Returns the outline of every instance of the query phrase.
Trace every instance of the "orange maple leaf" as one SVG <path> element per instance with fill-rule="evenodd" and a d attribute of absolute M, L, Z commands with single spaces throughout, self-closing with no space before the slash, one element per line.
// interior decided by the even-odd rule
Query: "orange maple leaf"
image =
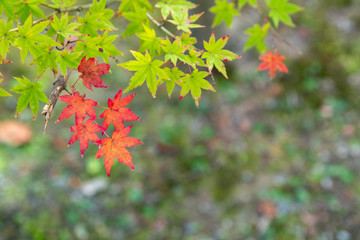
<path fill-rule="evenodd" d="M 130 126 L 119 130 L 115 130 L 113 133 L 112 138 L 108 137 L 99 141 L 100 144 L 102 145 L 96 154 L 96 158 L 100 158 L 104 155 L 104 165 L 108 176 L 110 177 L 110 171 L 112 167 L 114 161 L 116 157 L 120 163 L 127 165 L 134 170 L 133 162 L 132 161 L 132 157 L 129 151 L 124 147 L 129 147 L 143 143 L 136 138 L 131 137 L 127 137 L 128 134 L 132 126 Z"/>
<path fill-rule="evenodd" d="M 288 73 L 288 70 L 286 66 L 282 61 L 286 60 L 285 59 L 285 57 L 281 55 L 278 55 L 276 51 L 273 53 L 270 51 L 268 51 L 267 54 L 262 55 L 258 58 L 263 61 L 258 67 L 257 71 L 263 71 L 269 69 L 269 75 L 272 77 L 274 77 L 276 72 L 276 70 L 278 70 L 282 72 Z"/>
<path fill-rule="evenodd" d="M 91 85 L 98 88 L 107 88 L 107 87 L 103 82 L 100 76 L 105 74 L 109 72 L 110 66 L 110 65 L 105 63 L 99 64 L 97 64 L 97 60 L 94 58 L 89 58 L 87 61 L 85 56 L 83 58 L 78 68 L 78 72 L 82 73 L 79 77 L 83 79 L 83 85 L 89 89 L 93 91 Z"/>
<path fill-rule="evenodd" d="M 83 155 L 85 151 L 88 147 L 88 142 L 89 140 L 99 145 L 98 141 L 99 141 L 98 135 L 94 133 L 100 131 L 104 129 L 99 125 L 95 123 L 94 125 L 94 119 L 89 119 L 84 123 L 86 124 L 80 123 L 78 123 L 70 128 L 70 131 L 74 132 L 70 139 L 68 143 L 68 147 L 69 146 L 78 140 L 79 140 L 80 150 L 82 158 L 84 156 Z"/>
<path fill-rule="evenodd" d="M 85 99 L 85 93 L 84 95 L 80 95 L 75 89 L 72 93 L 74 95 L 64 95 L 59 97 L 60 100 L 64 102 L 69 104 L 69 105 L 65 107 L 57 121 L 60 121 L 71 116 L 75 114 L 75 122 L 76 124 L 83 121 L 85 119 L 86 115 L 86 114 L 90 116 L 90 118 L 96 118 L 96 113 L 94 108 L 93 107 L 99 104 L 95 101 L 90 99 Z"/>
<path fill-rule="evenodd" d="M 122 95 L 122 89 L 120 89 L 115 96 L 113 100 L 112 101 L 109 97 L 108 102 L 108 109 L 103 112 L 100 116 L 100 118 L 105 118 L 102 126 L 106 130 L 112 122 L 116 130 L 120 130 L 120 129 L 124 128 L 124 121 L 133 121 L 140 120 L 140 118 L 128 108 L 124 108 L 124 106 L 128 105 L 132 100 L 134 96 L 134 94 L 129 95 L 121 99 Z"/>

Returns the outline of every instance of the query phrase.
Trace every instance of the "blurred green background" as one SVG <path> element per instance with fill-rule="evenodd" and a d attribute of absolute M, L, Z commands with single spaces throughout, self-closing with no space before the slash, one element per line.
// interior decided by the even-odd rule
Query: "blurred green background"
<path fill-rule="evenodd" d="M 145 86 L 134 90 L 137 94 L 129 107 L 142 118 L 142 122 L 134 122 L 130 135 L 141 139 L 144 144 L 130 148 L 134 161 L 135 171 L 115 161 L 110 178 L 106 176 L 102 160 L 95 160 L 96 145 L 92 143 L 81 160 L 78 143 L 65 147 L 71 134 L 67 129 L 72 125 L 73 119 L 54 124 L 65 104 L 61 102 L 57 104 L 46 134 L 41 134 L 44 122 L 40 115 L 33 122 L 30 110 L 25 111 L 15 120 L 26 125 L 20 126 L 12 122 L 17 98 L 0 98 L 0 133 L 10 126 L 23 133 L 21 137 L 30 140 L 25 144 L 5 143 L 6 139 L 0 138 L 0 239 L 175 239 L 198 240 L 202 239 L 289 240 L 315 239 L 320 240 L 343 240 L 360 239 L 360 176 L 359 106 L 360 102 L 360 0 L 293 1 L 303 7 L 304 11 L 294 16 L 295 28 L 280 27 L 276 35 L 267 38 L 269 48 L 285 55 L 289 74 L 279 74 L 271 81 L 266 73 L 255 72 L 259 63 L 257 51 L 251 50 L 245 53 L 241 51 L 247 38 L 243 31 L 261 20 L 256 10 L 245 8 L 229 30 L 224 24 L 214 29 L 217 38 L 230 33 L 229 47 L 243 58 L 227 64 L 229 75 L 228 81 L 215 72 L 216 93 L 203 91 L 199 110 L 189 95 L 178 101 L 179 88 L 169 101 L 165 87 L 160 87 L 157 98 L 153 99 Z M 98 89 L 94 94 L 85 89 L 78 89 L 105 106 L 108 98 L 112 98 L 119 88 L 126 88 L 130 75 L 112 62 L 112 73 L 103 77 L 105 84 L 110 86 L 109 90 Z M 12 76 L 35 78 L 35 66 L 21 65 L 16 51 L 9 57 L 17 64 L 7 64 L 0 66 L 5 79 L 1 86 L 8 89 L 17 83 L 10 80 Z M 195 31 L 201 48 L 203 39 L 209 40 L 212 15 L 207 12 L 213 1 L 203 1 L 200 6 L 206 12 L 200 21 L 206 28 Z M 139 48 L 136 38 L 119 39 L 119 47 L 125 54 L 120 61 L 132 58 L 127 50 Z M 53 77 L 49 72 L 40 79 L 50 90 Z M 127 22 L 119 19 L 118 28 Z"/>

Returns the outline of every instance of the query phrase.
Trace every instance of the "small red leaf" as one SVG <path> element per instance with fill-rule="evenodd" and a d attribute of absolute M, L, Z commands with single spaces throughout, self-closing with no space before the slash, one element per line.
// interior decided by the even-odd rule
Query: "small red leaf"
<path fill-rule="evenodd" d="M 109 99 L 108 100 L 108 109 L 103 112 L 100 116 L 100 118 L 104 118 L 103 127 L 106 130 L 112 122 L 116 130 L 120 130 L 120 129 L 124 128 L 124 121 L 135 121 L 140 119 L 138 116 L 129 109 L 128 108 L 124 108 L 124 106 L 128 105 L 132 100 L 134 96 L 134 94 L 129 95 L 121 99 L 122 95 L 122 90 L 121 88 L 115 96 L 113 100 Z"/>
<path fill-rule="evenodd" d="M 273 53 L 269 51 L 268 50 L 267 54 L 262 55 L 258 58 L 263 61 L 258 67 L 257 71 L 263 71 L 269 69 L 269 75 L 272 77 L 274 77 L 276 72 L 276 70 L 278 70 L 282 72 L 288 73 L 288 70 L 286 66 L 283 62 L 285 59 L 285 57 L 276 53 L 276 51 Z"/>
<path fill-rule="evenodd" d="M 82 123 L 86 116 L 86 114 L 90 116 L 90 118 L 96 118 L 96 113 L 94 108 L 93 107 L 99 104 L 95 101 L 90 99 L 85 99 L 85 95 L 80 95 L 75 89 L 72 94 L 74 95 L 64 95 L 59 97 L 60 100 L 64 102 L 70 104 L 66 107 L 65 107 L 57 121 L 60 121 L 71 116 L 75 114 L 75 123 Z"/>
<path fill-rule="evenodd" d="M 105 63 L 99 64 L 97 64 L 97 60 L 94 58 L 89 58 L 87 61 L 85 56 L 81 61 L 81 62 L 78 68 L 78 72 L 82 73 L 79 77 L 83 79 L 83 85 L 89 89 L 93 91 L 92 86 L 99 88 L 107 88 L 107 87 L 103 82 L 100 76 L 108 73 L 110 68 L 110 65 Z"/>
<path fill-rule="evenodd" d="M 80 150 L 82 158 L 84 156 L 83 155 L 85 151 L 88 147 L 88 142 L 89 140 L 96 143 L 98 145 L 99 138 L 95 132 L 101 131 L 103 130 L 101 126 L 97 124 L 94 124 L 94 119 L 89 119 L 84 123 L 86 124 L 80 123 L 78 123 L 70 128 L 70 131 L 74 132 L 70 139 L 68 143 L 68 146 L 79 140 Z"/>
<path fill-rule="evenodd" d="M 102 145 L 96 154 L 96 158 L 100 158 L 104 155 L 104 165 L 108 176 L 110 177 L 110 171 L 114 161 L 116 157 L 120 163 L 127 165 L 134 170 L 133 162 L 132 161 L 132 157 L 130 152 L 125 148 L 137 145 L 143 143 L 136 138 L 131 137 L 127 137 L 128 134 L 132 126 L 130 126 L 119 130 L 115 130 L 111 138 L 108 137 L 99 141 L 100 144 Z"/>

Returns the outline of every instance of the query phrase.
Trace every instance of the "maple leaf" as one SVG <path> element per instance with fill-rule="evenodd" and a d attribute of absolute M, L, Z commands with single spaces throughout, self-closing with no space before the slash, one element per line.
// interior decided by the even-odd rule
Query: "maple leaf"
<path fill-rule="evenodd" d="M 91 87 L 92 84 L 94 87 L 103 88 L 107 88 L 106 84 L 105 86 L 99 75 L 103 75 L 109 72 L 110 66 L 110 65 L 105 63 L 99 64 L 97 64 L 97 60 L 94 58 L 89 58 L 87 61 L 85 56 L 83 58 L 78 68 L 78 72 L 82 73 L 79 77 L 83 79 L 83 85 L 89 89 L 93 91 Z"/>
<path fill-rule="evenodd" d="M 161 9 L 161 13 L 164 19 L 167 19 L 170 13 L 175 14 L 180 14 L 183 12 L 188 11 L 188 10 L 196 7 L 196 5 L 195 4 L 188 1 L 182 0 L 167 0 L 169 1 L 164 1 L 156 3 L 155 7 L 159 8 Z"/>
<path fill-rule="evenodd" d="M 228 3 L 227 0 L 216 0 L 215 3 L 215 7 L 214 5 L 211 9 L 210 7 L 210 11 L 216 15 L 212 25 L 212 27 L 214 27 L 220 24 L 223 20 L 228 27 L 231 25 L 233 19 L 233 15 L 239 15 L 239 12 L 235 9 L 234 4 L 235 3 Z"/>
<path fill-rule="evenodd" d="M 172 63 L 173 63 L 175 67 L 177 63 L 177 59 L 183 60 L 182 59 L 184 55 L 183 53 L 187 50 L 186 49 L 184 46 L 181 46 L 181 42 L 180 38 L 177 38 L 176 40 L 171 43 L 169 39 L 163 40 L 162 41 L 162 48 L 166 54 L 165 55 L 165 61 L 167 61 L 170 59 Z"/>
<path fill-rule="evenodd" d="M 161 67 L 164 62 L 159 60 L 153 60 L 147 50 L 144 55 L 138 52 L 130 50 L 136 60 L 129 61 L 118 65 L 122 67 L 131 71 L 136 71 L 136 73 L 131 77 L 129 85 L 124 91 L 125 92 L 142 85 L 146 78 L 147 85 L 153 97 L 155 97 L 158 83 L 158 78 L 168 78 L 166 73 Z"/>
<path fill-rule="evenodd" d="M 295 26 L 290 16 L 288 15 L 295 13 L 299 11 L 302 11 L 302 8 L 294 4 L 288 3 L 288 0 L 268 0 L 267 2 L 270 9 L 269 16 L 273 19 L 275 27 L 277 28 L 279 24 L 280 20 L 281 21 L 287 25 L 293 27 Z"/>
<path fill-rule="evenodd" d="M 188 10 L 184 10 L 186 11 L 174 12 L 172 14 L 173 20 L 167 20 L 171 23 L 175 25 L 176 25 L 178 30 L 182 30 L 184 32 L 191 33 L 190 27 L 191 28 L 201 28 L 205 26 L 197 24 L 192 24 L 195 22 L 202 16 L 204 12 L 197 14 L 196 14 L 189 16 L 188 14 Z"/>
<path fill-rule="evenodd" d="M 199 107 L 199 102 L 201 95 L 201 89 L 209 90 L 215 92 L 215 90 L 212 86 L 208 81 L 204 79 L 209 74 L 208 72 L 200 71 L 200 72 L 196 69 L 190 74 L 186 74 L 183 78 L 181 83 L 179 84 L 182 88 L 180 94 L 180 100 L 190 91 L 193 98 L 198 109 Z"/>
<path fill-rule="evenodd" d="M 68 143 L 68 146 L 79 140 L 80 150 L 82 158 L 85 151 L 88 147 L 88 142 L 89 140 L 99 145 L 98 141 L 99 141 L 98 135 L 94 132 L 103 131 L 103 128 L 99 125 L 95 123 L 94 125 L 94 119 L 89 119 L 83 124 L 82 122 L 78 122 L 76 125 L 71 127 L 70 131 L 74 132 L 70 139 Z"/>
<path fill-rule="evenodd" d="M 169 79 L 164 79 L 167 81 L 165 81 L 167 86 L 167 90 L 169 99 L 170 99 L 172 93 L 175 87 L 176 83 L 178 83 L 181 81 L 181 77 L 184 76 L 184 73 L 176 67 L 175 67 L 171 69 L 169 68 L 165 68 L 165 70 L 167 73 L 169 77 Z"/>
<path fill-rule="evenodd" d="M 143 52 L 148 49 L 151 55 L 155 55 L 155 51 L 157 51 L 159 54 L 161 51 L 160 38 L 156 37 L 156 35 L 155 30 L 150 28 L 143 24 L 144 32 L 139 33 L 135 34 L 142 40 L 141 46 L 139 50 L 141 52 Z"/>
<path fill-rule="evenodd" d="M 35 119 L 39 108 L 39 100 L 48 104 L 49 103 L 45 93 L 40 89 L 44 87 L 40 83 L 36 82 L 33 83 L 28 79 L 24 76 L 23 75 L 23 79 L 14 77 L 21 84 L 16 86 L 9 90 L 16 92 L 22 95 L 19 98 L 17 103 L 16 116 L 21 112 L 29 105 Z"/>
<path fill-rule="evenodd" d="M 93 107 L 99 104 L 95 101 L 90 99 L 85 99 L 85 93 L 84 95 L 80 95 L 75 89 L 72 94 L 74 95 L 64 95 L 59 97 L 60 100 L 64 102 L 69 104 L 69 105 L 65 107 L 57 121 L 60 121 L 71 116 L 75 114 L 75 122 L 77 123 L 81 122 L 85 119 L 86 115 L 86 114 L 92 118 L 96 118 L 96 113 L 94 108 Z"/>
<path fill-rule="evenodd" d="M 132 126 L 130 126 L 119 130 L 115 130 L 113 133 L 112 138 L 108 137 L 99 141 L 100 144 L 102 145 L 96 154 L 96 158 L 100 158 L 104 155 L 104 165 L 108 176 L 110 177 L 110 171 L 112 167 L 114 161 L 116 157 L 120 163 L 127 165 L 134 170 L 133 162 L 132 161 L 132 157 L 129 151 L 124 147 L 129 147 L 137 145 L 143 143 L 136 138 L 131 137 L 127 137 L 128 134 Z"/>
<path fill-rule="evenodd" d="M 259 53 L 266 51 L 267 48 L 264 42 L 265 37 L 267 36 L 267 32 L 271 24 L 267 23 L 262 27 L 255 23 L 253 27 L 246 30 L 245 33 L 246 34 L 250 35 L 250 36 L 246 42 L 246 43 L 243 50 L 245 51 L 255 46 L 256 46 L 257 49 Z"/>
<path fill-rule="evenodd" d="M 267 54 L 264 54 L 259 57 L 259 59 L 263 61 L 258 67 L 257 71 L 263 71 L 267 69 L 269 69 L 269 73 L 271 77 L 274 77 L 276 72 L 276 70 L 278 70 L 282 72 L 288 73 L 288 70 L 286 66 L 282 61 L 286 60 L 285 59 L 285 57 L 276 53 L 276 50 L 273 54 L 271 51 L 268 51 Z"/>
<path fill-rule="evenodd" d="M 106 130 L 112 122 L 116 130 L 119 130 L 125 127 L 123 121 L 135 121 L 140 119 L 138 116 L 129 109 L 123 107 L 125 106 L 131 102 L 134 96 L 134 94 L 132 94 L 121 99 L 122 95 L 122 89 L 120 89 L 115 96 L 113 100 L 112 101 L 109 97 L 108 102 L 108 109 L 103 112 L 100 116 L 100 118 L 105 118 L 103 123 L 103 127 L 105 131 Z"/>
<path fill-rule="evenodd" d="M 225 65 L 224 65 L 223 61 L 231 61 L 235 59 L 242 57 L 228 50 L 223 49 L 225 46 L 227 42 L 230 35 L 221 38 L 216 41 L 215 40 L 215 35 L 213 31 L 210 37 L 209 42 L 203 41 L 206 52 L 202 54 L 202 58 L 206 59 L 207 64 L 210 71 L 211 72 L 214 66 L 218 69 L 218 71 L 222 73 L 224 77 L 228 78 L 226 71 Z"/>

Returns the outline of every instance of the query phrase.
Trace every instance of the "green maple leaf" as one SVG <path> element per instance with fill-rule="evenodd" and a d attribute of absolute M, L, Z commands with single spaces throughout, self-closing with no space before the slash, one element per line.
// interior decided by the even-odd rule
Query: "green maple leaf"
<path fill-rule="evenodd" d="M 245 31 L 246 34 L 250 35 L 250 36 L 246 43 L 244 47 L 244 51 L 245 51 L 255 46 L 256 46 L 259 53 L 261 53 L 267 50 L 267 48 L 264 42 L 265 37 L 267 36 L 267 32 L 270 26 L 269 22 L 262 27 L 260 26 L 261 25 L 255 24 L 253 28 L 250 28 Z"/>
<path fill-rule="evenodd" d="M 191 15 L 190 17 L 188 14 L 188 10 L 184 10 L 184 11 L 172 13 L 173 20 L 167 20 L 170 22 L 175 25 L 176 25 L 177 29 L 188 33 L 192 33 L 191 32 L 190 28 L 200 28 L 204 27 L 203 25 L 195 24 L 193 23 L 196 22 L 203 14 L 203 13 Z"/>
<path fill-rule="evenodd" d="M 9 50 L 10 44 L 14 39 L 14 38 L 17 34 L 18 33 L 14 31 L 10 32 L 10 31 L 12 28 L 12 21 L 8 21 L 5 25 L 5 22 L 0 19 L 0 57 L 1 55 L 5 59 Z"/>
<path fill-rule="evenodd" d="M 51 22 L 51 26 L 56 32 L 58 34 L 64 38 L 70 38 L 70 35 L 77 36 L 81 34 L 79 32 L 75 31 L 78 27 L 82 25 L 81 23 L 69 23 L 69 19 L 70 20 L 67 13 L 60 17 L 60 20 L 54 13 L 53 18 L 53 19 Z"/>
<path fill-rule="evenodd" d="M 194 70 L 196 67 L 197 66 L 206 66 L 206 65 L 202 59 L 200 57 L 203 53 L 203 51 L 198 51 L 195 49 L 190 49 L 187 55 L 182 56 L 181 60 L 185 63 L 189 64 Z"/>
<path fill-rule="evenodd" d="M 89 35 L 93 37 L 99 36 L 98 35 L 98 31 L 111 31 L 115 28 L 112 23 L 111 24 L 110 20 L 114 14 L 113 10 L 105 8 L 106 6 L 106 0 L 102 0 L 99 2 L 96 1 L 98 0 L 94 0 L 92 6 L 86 14 L 84 18 L 79 16 L 78 21 L 78 22 L 82 24 L 79 28 L 79 32 L 85 35 Z"/>
<path fill-rule="evenodd" d="M 271 10 L 270 9 L 269 15 L 272 19 L 276 28 L 278 27 L 280 21 L 281 21 L 287 25 L 293 27 L 295 26 L 290 16 L 290 14 L 292 14 L 303 10 L 302 8 L 294 4 L 288 3 L 288 0 L 267 0 L 268 6 L 269 6 Z"/>
<path fill-rule="evenodd" d="M 19 78 L 15 78 L 21 85 L 16 86 L 10 90 L 20 94 L 22 94 L 21 95 L 18 100 L 17 105 L 16 116 L 21 112 L 29 105 L 32 112 L 35 118 L 39 109 L 39 100 L 46 103 L 49 103 L 45 94 L 45 93 L 40 89 L 44 87 L 40 84 L 36 82 L 32 83 L 30 80 L 23 76 L 23 79 Z"/>
<path fill-rule="evenodd" d="M 101 26 L 99 25 L 98 18 L 101 16 L 97 14 L 92 14 L 89 12 L 88 11 L 83 19 L 83 17 L 79 17 L 78 20 L 78 22 L 82 24 L 79 28 L 79 32 L 85 35 L 89 35 L 93 37 L 98 36 L 98 32 L 97 32 Z"/>
<path fill-rule="evenodd" d="M 232 21 L 234 15 L 239 15 L 239 12 L 235 9 L 234 4 L 235 3 L 228 3 L 227 0 L 216 0 L 215 4 L 216 5 L 212 7 L 211 6 L 210 11 L 215 14 L 215 18 L 213 22 L 212 27 L 214 27 L 220 24 L 223 20 L 225 23 L 228 27 L 231 25 Z"/>
<path fill-rule="evenodd" d="M 37 64 L 37 73 L 38 75 L 45 71 L 48 67 L 52 70 L 57 72 L 58 67 L 57 64 L 57 59 L 59 55 L 59 51 L 54 49 L 52 50 L 48 47 L 46 47 L 44 52 L 41 52 L 36 58 L 33 62 L 32 64 Z"/>
<path fill-rule="evenodd" d="M 176 39 L 176 40 L 171 43 L 169 39 L 163 40 L 162 41 L 162 49 L 164 50 L 165 54 L 165 61 L 167 61 L 170 59 L 173 64 L 176 65 L 177 63 L 177 59 L 183 60 L 184 53 L 186 50 L 186 48 L 182 46 L 179 38 Z"/>
<path fill-rule="evenodd" d="M 238 0 L 239 8 L 240 9 L 247 3 L 253 7 L 257 6 L 257 0 Z"/>
<path fill-rule="evenodd" d="M 41 18 L 45 19 L 45 16 L 41 9 L 38 6 L 45 1 L 41 0 L 32 0 L 22 1 L 18 1 L 14 0 L 16 1 L 12 1 L 12 3 L 16 10 L 15 11 L 18 16 L 20 16 L 21 20 L 21 22 L 25 22 L 29 15 L 33 15 L 39 18 Z"/>
<path fill-rule="evenodd" d="M 143 84 L 146 79 L 148 88 L 154 98 L 156 95 L 157 87 L 159 83 L 158 78 L 163 78 L 167 79 L 168 77 L 164 69 L 160 68 L 164 62 L 159 60 L 153 60 L 147 51 L 144 56 L 141 53 L 131 50 L 131 52 L 136 59 L 125 63 L 117 64 L 122 67 L 131 71 L 137 71 L 130 80 L 129 86 L 125 89 L 124 93 Z"/>
<path fill-rule="evenodd" d="M 165 68 L 164 70 L 166 71 L 168 78 L 169 79 L 164 79 L 167 87 L 168 97 L 170 98 L 172 93 L 174 89 L 176 84 L 179 84 L 180 80 L 181 82 L 181 77 L 185 75 L 183 72 L 176 67 L 175 67 L 171 69 L 169 68 Z"/>
<path fill-rule="evenodd" d="M 10 19 L 14 19 L 15 17 L 15 10 L 14 8 L 8 0 L 0 0 L 0 11 L 1 15 L 4 9 L 5 14 L 8 18 L 10 21 Z"/>
<path fill-rule="evenodd" d="M 1 88 L 0 89 L 0 97 L 3 96 L 13 96 L 5 90 Z M 0 77 L 0 84 L 3 80 L 1 72 L 0 75 L 1 79 Z"/>
<path fill-rule="evenodd" d="M 161 13 L 163 18 L 166 19 L 169 15 L 171 13 L 178 14 L 178 15 L 182 13 L 184 11 L 188 11 L 188 10 L 196 7 L 196 5 L 195 4 L 185 0 L 168 0 L 166 1 L 162 1 L 157 3 L 155 6 L 156 7 L 161 9 Z"/>
<path fill-rule="evenodd" d="M 157 50 L 158 53 L 162 53 L 161 52 L 160 38 L 156 37 L 155 31 L 145 25 L 143 25 L 143 27 L 145 31 L 140 33 L 135 34 L 142 40 L 140 49 L 138 50 L 141 52 L 143 52 L 149 49 L 150 55 L 154 55 Z"/>
<path fill-rule="evenodd" d="M 115 28 L 111 22 L 110 20 L 113 16 L 114 15 L 114 11 L 106 7 L 107 1 L 105 0 L 100 0 L 98 3 L 98 0 L 93 0 L 93 5 L 89 9 L 92 14 L 99 16 L 98 22 L 101 27 L 100 26 L 99 30 L 104 31 L 110 31 L 114 29 L 116 29 Z"/>
<path fill-rule="evenodd" d="M 16 38 L 14 42 L 14 46 L 18 47 L 21 51 L 21 58 L 23 63 L 29 51 L 33 56 L 35 58 L 40 54 L 45 51 L 43 46 L 62 46 L 55 41 L 49 36 L 40 34 L 48 25 L 50 21 L 44 21 L 37 24 L 33 25 L 32 15 L 31 14 L 25 22 L 23 26 L 18 25 L 18 30 L 20 37 Z"/>
<path fill-rule="evenodd" d="M 179 85 L 182 87 L 180 94 L 180 99 L 183 97 L 190 91 L 193 98 L 198 109 L 199 107 L 199 101 L 201 97 L 201 89 L 209 90 L 215 92 L 215 90 L 210 83 L 206 80 L 204 78 L 210 74 L 208 72 L 200 71 L 200 72 L 196 69 L 190 74 L 185 74 L 185 75 Z"/>
<path fill-rule="evenodd" d="M 123 16 L 128 20 L 130 21 L 122 36 L 124 37 L 126 36 L 130 36 L 138 32 L 142 32 L 143 30 L 143 25 L 149 26 L 149 20 L 147 16 L 147 12 L 145 8 L 141 9 L 143 8 L 136 7 L 134 11 L 129 12 L 125 12 L 121 15 Z"/>
<path fill-rule="evenodd" d="M 149 0 L 121 0 L 121 3 L 117 11 L 121 13 L 129 10 L 130 11 L 135 11 L 136 8 L 140 8 L 140 9 L 144 8 L 145 10 L 152 11 L 152 5 L 147 1 Z"/>
<path fill-rule="evenodd" d="M 188 49 L 192 49 L 195 47 L 191 46 L 197 43 L 197 39 L 194 37 L 189 37 L 192 35 L 189 33 L 184 32 L 180 37 L 179 37 L 181 41 L 181 45 L 187 47 Z"/>
<path fill-rule="evenodd" d="M 214 32 L 213 32 L 210 37 L 209 42 L 204 41 L 204 47 L 206 51 L 203 53 L 202 58 L 206 59 L 206 62 L 208 67 L 210 71 L 211 72 L 214 66 L 218 69 L 218 71 L 222 73 L 226 78 L 228 78 L 225 67 L 223 61 L 231 61 L 240 57 L 240 56 L 228 50 L 223 49 L 227 42 L 229 37 L 229 35 L 219 39 L 215 42 L 215 37 Z"/>
<path fill-rule="evenodd" d="M 65 49 L 60 53 L 62 54 L 58 55 L 57 60 L 60 64 L 60 68 L 65 76 L 67 69 L 67 67 L 72 68 L 76 68 L 79 66 L 81 58 L 81 53 L 79 52 L 74 52 L 72 53 L 70 49 Z"/>
<path fill-rule="evenodd" d="M 114 35 L 108 36 L 108 32 L 106 31 L 103 36 L 94 37 L 88 36 L 85 37 L 84 41 L 78 41 L 76 46 L 74 47 L 74 51 L 76 52 L 80 52 L 81 54 L 81 58 L 85 56 L 90 57 L 102 57 L 104 60 L 104 62 L 108 63 L 108 60 L 109 56 L 113 56 L 122 55 L 122 54 L 113 44 L 113 43 L 118 36 L 119 35 Z"/>

